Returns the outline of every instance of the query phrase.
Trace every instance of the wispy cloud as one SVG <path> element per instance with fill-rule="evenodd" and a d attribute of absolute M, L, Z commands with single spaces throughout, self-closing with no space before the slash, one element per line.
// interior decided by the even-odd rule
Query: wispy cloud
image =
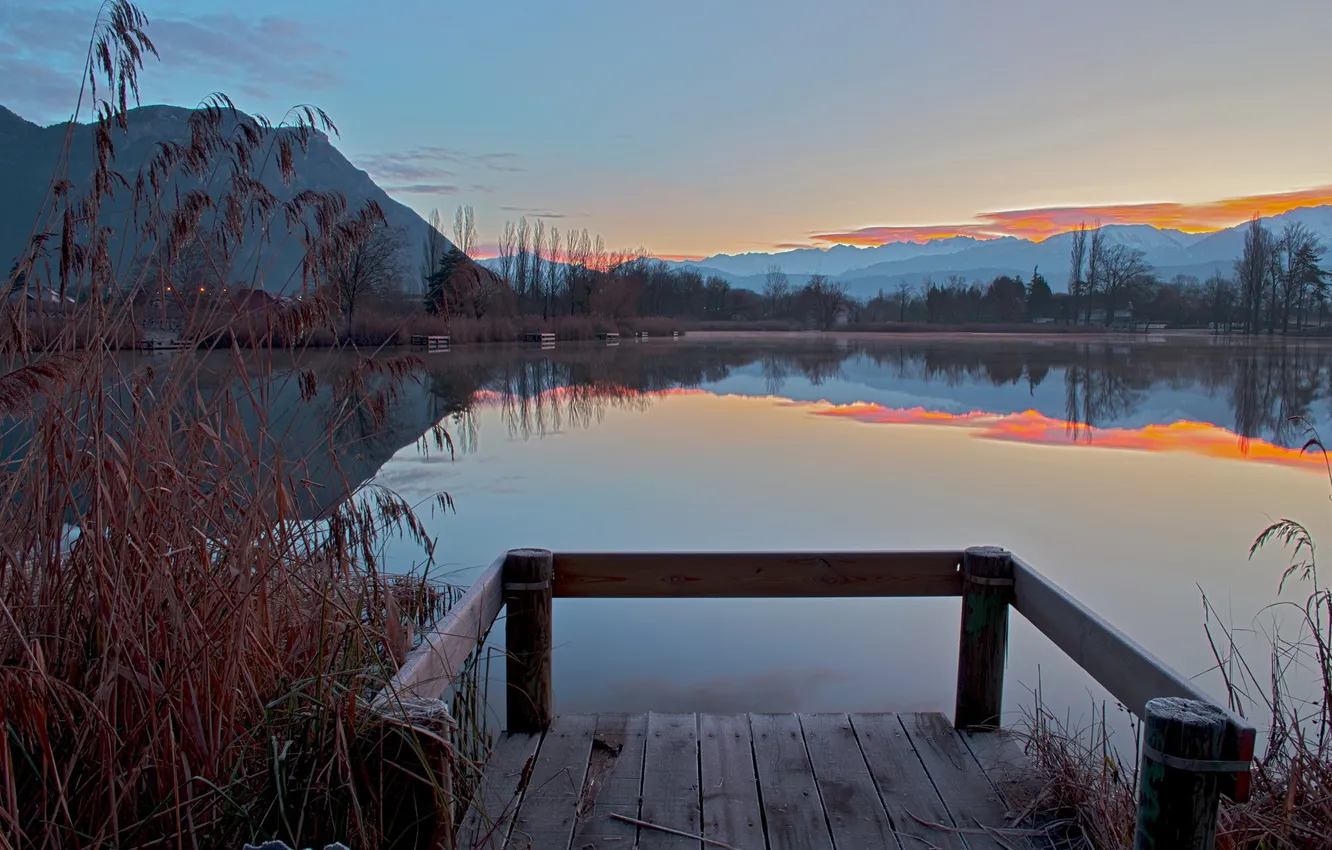
<path fill-rule="evenodd" d="M 499 208 L 503 211 L 536 218 L 549 218 L 554 219 L 587 217 L 587 213 L 573 212 L 562 212 L 541 208 L 535 208 L 515 206 L 503 206 Z"/>
<path fill-rule="evenodd" d="M 705 256 L 694 254 L 652 254 L 654 258 L 670 262 L 697 262 L 705 259 Z"/>
<path fill-rule="evenodd" d="M 423 183 L 416 183 L 412 184 L 383 186 L 385 192 L 395 194 L 455 195 L 460 191 L 458 186 L 453 184 Z"/>
<path fill-rule="evenodd" d="M 197 95 L 217 88 L 257 99 L 270 99 L 275 81 L 302 92 L 325 90 L 345 82 L 339 70 L 346 53 L 321 41 L 312 26 L 280 16 L 247 17 L 226 13 L 192 16 L 176 12 L 152 17 L 148 31 L 161 55 L 161 67 L 147 69 L 144 98 L 150 100 L 165 86 L 175 91 L 180 73 L 196 72 L 208 83 Z M 67 117 L 72 110 L 78 89 L 88 38 L 97 15 L 98 3 L 79 2 L 62 4 L 11 3 L 0 20 L 0 100 L 37 121 L 51 121 Z"/>
<path fill-rule="evenodd" d="M 871 226 L 848 231 L 819 233 L 811 237 L 814 241 L 827 244 L 879 245 L 897 242 L 919 242 L 963 236 L 985 239 L 1013 236 L 1041 240 L 1076 229 L 1081 224 L 1146 224 L 1165 229 L 1176 229 L 1192 233 L 1211 232 L 1236 225 L 1255 215 L 1272 216 L 1303 207 L 1332 204 L 1332 186 L 1298 191 L 1245 196 L 1199 203 L 1155 203 L 1039 208 L 977 214 L 975 221 L 951 225 L 909 226 Z"/>

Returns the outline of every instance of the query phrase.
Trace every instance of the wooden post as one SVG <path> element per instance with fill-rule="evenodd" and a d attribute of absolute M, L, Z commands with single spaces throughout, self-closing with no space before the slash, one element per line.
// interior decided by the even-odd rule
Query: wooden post
<path fill-rule="evenodd" d="M 1010 553 L 998 547 L 972 547 L 963 552 L 962 567 L 963 589 L 955 728 L 998 727 L 1001 707 L 1008 627 L 1008 608 L 1013 596 L 1013 569 Z"/>
<path fill-rule="evenodd" d="M 1220 762 L 1229 720 L 1221 709 L 1203 702 L 1180 698 L 1161 698 L 1148 701 L 1145 712 L 1134 850 L 1213 850 L 1217 825 L 1220 780 L 1226 765 Z"/>
<path fill-rule="evenodd" d="M 507 553 L 503 573 L 504 596 L 507 604 L 506 631 L 507 664 L 506 729 L 509 733 L 538 733 L 550 724 L 552 713 L 552 640 L 553 556 L 549 550 L 517 549 Z"/>

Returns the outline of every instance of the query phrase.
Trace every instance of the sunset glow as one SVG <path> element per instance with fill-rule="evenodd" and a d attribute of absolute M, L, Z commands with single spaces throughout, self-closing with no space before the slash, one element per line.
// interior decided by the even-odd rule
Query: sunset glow
<path fill-rule="evenodd" d="M 988 239 L 1010 236 L 1040 241 L 1075 229 L 1082 224 L 1141 224 L 1193 233 L 1213 232 L 1239 224 L 1256 215 L 1263 217 L 1278 215 L 1295 209 L 1332 204 L 1332 185 L 1295 192 L 1255 195 L 1191 204 L 1174 202 L 1043 208 L 982 213 L 974 223 L 917 227 L 911 226 L 873 226 L 845 232 L 822 233 L 810 237 L 817 243 L 874 246 L 898 242 L 924 242 L 961 236 Z"/>
<path fill-rule="evenodd" d="M 815 405 L 815 414 L 877 424 L 943 425 L 973 430 L 980 438 L 1043 445 L 1082 446 L 1164 452 L 1180 452 L 1216 458 L 1263 461 L 1323 472 L 1327 468 L 1321 455 L 1283 447 L 1258 439 L 1243 440 L 1233 432 L 1208 423 L 1183 421 L 1166 424 L 1152 424 L 1138 429 L 1112 428 L 1089 429 L 1032 410 L 1011 414 L 996 414 L 979 411 L 957 414 L 914 408 L 907 409 L 889 408 L 869 402 L 846 405 Z"/>

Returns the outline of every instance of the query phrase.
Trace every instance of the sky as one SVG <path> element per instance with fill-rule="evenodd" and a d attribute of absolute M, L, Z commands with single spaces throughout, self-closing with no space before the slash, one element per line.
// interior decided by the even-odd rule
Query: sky
<path fill-rule="evenodd" d="M 143 75 L 142 102 L 194 105 L 216 90 L 228 93 L 242 109 L 278 118 L 296 103 L 313 103 L 327 110 L 339 127 L 338 148 L 401 201 L 422 212 L 474 205 L 483 247 L 509 218 L 542 216 L 561 229 L 586 227 L 613 245 L 681 257 L 845 243 L 863 245 L 952 234 L 1048 236 L 1083 218 L 1207 230 L 1296 206 L 1332 202 L 1332 119 L 1324 41 L 1332 16 L 1327 0 L 1119 0 L 1115 3 L 967 0 L 672 0 L 586 0 L 573 4 L 444 0 L 141 0 L 161 57 Z M 78 0 L 0 0 L 0 103 L 41 124 L 69 117 L 96 4 Z"/>

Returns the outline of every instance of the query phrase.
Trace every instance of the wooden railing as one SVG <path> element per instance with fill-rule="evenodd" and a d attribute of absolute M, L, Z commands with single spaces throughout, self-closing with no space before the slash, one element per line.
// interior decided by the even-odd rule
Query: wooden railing
<path fill-rule="evenodd" d="M 438 697 L 453 683 L 506 604 L 506 730 L 511 733 L 540 732 L 551 722 L 552 598 L 962 597 L 955 727 L 974 729 L 999 727 L 1010 607 L 1014 608 L 1144 723 L 1137 846 L 1202 847 L 1215 828 L 1219 793 L 1241 802 L 1247 799 L 1256 733 L 1254 726 L 1212 700 L 1207 694 L 1014 555 L 992 546 L 958 551 L 818 553 L 554 553 L 544 550 L 513 550 L 495 561 L 409 657 L 390 685 L 390 694 Z"/>

